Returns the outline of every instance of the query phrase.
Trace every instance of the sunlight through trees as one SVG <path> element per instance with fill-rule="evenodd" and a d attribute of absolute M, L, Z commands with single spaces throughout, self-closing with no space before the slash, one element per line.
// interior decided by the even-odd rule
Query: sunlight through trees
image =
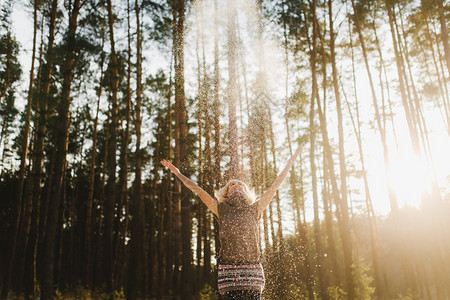
<path fill-rule="evenodd" d="M 448 34 L 450 7 L 448 1 L 436 0 L 409 1 L 371 0 L 367 1 L 217 0 L 91 0 L 4 0 L 0 2 L 0 299 L 52 299 L 57 298 L 96 299 L 221 299 L 217 291 L 218 220 L 200 200 L 159 164 L 166 158 L 211 195 L 232 177 L 243 180 L 261 197 L 297 148 L 302 149 L 286 180 L 262 215 L 259 232 L 267 283 L 262 299 L 450 299 L 450 52 Z"/>

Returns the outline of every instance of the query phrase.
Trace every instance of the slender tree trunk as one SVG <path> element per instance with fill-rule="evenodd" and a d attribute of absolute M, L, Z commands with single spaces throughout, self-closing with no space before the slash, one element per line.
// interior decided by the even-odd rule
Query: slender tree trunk
<path fill-rule="evenodd" d="M 218 28 L 219 25 L 218 20 L 217 4 L 217 0 L 214 0 L 214 7 L 215 11 L 214 16 L 215 22 L 214 31 L 214 93 L 213 98 L 214 126 L 214 166 L 215 184 L 215 188 L 218 189 L 222 184 L 221 166 L 220 164 L 222 155 L 221 151 L 220 114 L 220 102 L 219 98 L 220 82 L 219 55 L 219 50 L 218 41 L 219 37 Z"/>
<path fill-rule="evenodd" d="M 82 274 L 82 280 L 88 287 L 92 287 L 93 283 L 93 276 L 92 254 L 93 246 L 92 248 L 93 232 L 93 204 L 95 181 L 96 156 L 97 148 L 97 129 L 99 116 L 101 96 L 102 95 L 104 74 L 103 65 L 103 55 L 100 64 L 100 75 L 97 99 L 97 105 L 93 127 L 92 141 L 93 141 L 90 165 L 89 169 L 88 192 L 86 203 L 86 217 L 84 246 L 84 260 Z M 103 47 L 103 40 L 102 45 Z"/>
<path fill-rule="evenodd" d="M 162 286 L 167 290 L 173 290 L 173 280 L 172 280 L 174 272 L 173 268 L 175 255 L 174 238 L 167 238 L 165 241 L 165 244 L 170 250 L 168 254 L 166 254 L 165 267 L 165 284 Z M 169 89 L 167 97 L 167 122 L 168 126 L 167 131 L 168 131 L 167 144 L 167 156 L 169 160 L 172 158 L 172 124 L 173 120 L 172 115 L 172 105 L 171 101 L 172 97 L 173 82 L 172 77 L 172 60 L 171 62 L 170 67 L 169 82 Z M 167 236 L 174 237 L 174 200 L 173 193 L 167 191 L 172 191 L 171 180 L 169 179 L 164 187 L 167 192 L 164 199 L 167 203 L 167 210 L 166 214 L 167 218 L 166 224 L 167 230 Z M 175 50 L 173 47 L 172 52 L 172 59 L 174 59 L 175 54 Z"/>
<path fill-rule="evenodd" d="M 117 198 L 118 200 L 118 205 L 117 210 L 119 215 L 115 219 L 115 238 L 114 242 L 115 246 L 115 268 L 114 272 L 116 276 L 115 279 L 118 283 L 122 282 L 125 273 L 126 261 L 126 243 L 125 239 L 128 229 L 128 218 L 122 214 L 126 215 L 129 213 L 128 206 L 128 152 L 129 142 L 130 138 L 131 102 L 132 93 L 131 88 L 132 64 L 131 59 L 132 55 L 131 44 L 131 34 L 130 13 L 131 15 L 130 1 L 127 1 L 127 40 L 128 44 L 127 63 L 127 73 L 126 94 L 125 98 L 126 104 L 125 120 L 126 124 L 125 130 L 121 132 L 121 149 L 119 163 L 120 166 L 118 186 L 119 190 Z"/>
<path fill-rule="evenodd" d="M 316 257 L 319 274 L 319 280 L 320 296 L 326 300 L 328 296 L 326 284 L 322 268 L 322 261 L 323 249 L 321 237 L 321 232 L 319 214 L 319 206 L 317 188 L 318 190 L 315 160 L 316 129 L 315 120 L 316 112 L 315 105 L 316 99 L 319 103 L 318 94 L 318 88 L 316 70 L 316 65 L 317 47 L 316 42 L 319 36 L 318 25 L 316 19 L 316 0 L 312 2 L 313 25 L 312 34 L 312 48 L 310 60 L 312 76 L 312 88 L 309 117 L 309 127 L 310 149 L 309 157 L 311 170 L 314 214 L 314 240 L 316 247 L 317 257 Z"/>
<path fill-rule="evenodd" d="M 267 157 L 267 153 L 265 147 L 265 139 L 266 141 L 265 130 L 263 136 L 263 137 L 265 137 L 261 139 L 261 150 L 262 157 L 260 171 L 262 175 L 262 182 L 261 186 L 263 187 L 263 191 L 268 189 L 269 187 L 268 180 L 269 182 L 267 168 L 268 168 Z M 263 227 L 264 243 L 266 251 L 267 252 L 269 252 L 271 248 L 270 241 L 269 233 L 269 229 L 268 210 L 270 211 L 270 209 L 265 209 L 267 210 L 264 210 L 262 218 L 263 218 Z"/>
<path fill-rule="evenodd" d="M 156 145 L 155 150 L 154 167 L 153 172 L 154 172 L 152 200 L 157 206 L 158 223 L 156 226 L 157 234 L 156 245 L 157 243 L 155 264 L 157 264 L 154 268 L 159 276 L 154 276 L 153 273 L 149 273 L 150 275 L 148 279 L 150 286 L 154 287 L 147 293 L 151 296 L 156 295 L 157 299 L 162 298 L 162 293 L 167 276 L 167 272 L 165 265 L 167 262 L 167 251 L 163 251 L 168 248 L 166 239 L 165 237 L 167 229 L 167 215 L 165 207 L 168 203 L 168 195 L 163 193 L 165 192 L 163 188 L 167 183 L 164 178 L 159 186 L 159 166 L 161 157 L 160 154 L 166 138 L 165 133 L 162 127 L 162 113 L 158 124 Z"/>
<path fill-rule="evenodd" d="M 22 285 L 24 282 L 24 273 L 26 266 L 27 258 L 29 263 L 33 263 L 34 259 L 30 260 L 30 252 L 34 253 L 34 247 L 29 248 L 29 240 L 32 222 L 33 208 L 32 197 L 23 197 L 24 193 L 26 166 L 29 148 L 28 149 L 29 142 L 30 124 L 33 101 L 34 74 L 36 54 L 38 19 L 39 4 L 37 0 L 33 4 L 33 42 L 31 62 L 27 101 L 25 116 L 25 124 L 23 128 L 23 134 L 21 148 L 21 154 L 19 172 L 19 184 L 16 202 L 18 206 L 25 199 L 24 208 L 24 216 L 22 217 L 23 223 L 22 228 L 22 232 L 19 233 L 18 238 L 22 240 L 22 245 L 18 248 L 24 250 L 23 254 L 17 257 L 18 260 L 16 268 L 18 273 L 16 281 L 17 286 L 16 293 L 22 293 Z M 30 241 L 35 241 L 32 237 Z"/>
<path fill-rule="evenodd" d="M 316 1 L 313 1 L 312 7 L 313 19 L 313 50 L 311 54 L 311 64 L 313 72 L 312 77 L 313 82 L 312 99 L 317 101 L 320 126 L 323 139 L 323 146 L 328 163 L 333 193 L 333 197 L 336 203 L 338 210 L 338 219 L 339 229 L 341 236 L 343 249 L 345 273 L 347 292 L 349 299 L 353 299 L 355 294 L 355 284 L 353 276 L 353 258 L 352 249 L 351 230 L 349 222 L 348 204 L 342 200 L 337 184 L 336 176 L 334 170 L 333 162 L 326 125 L 324 110 L 322 110 L 320 100 L 318 95 L 317 82 L 315 71 L 315 67 L 316 45 L 315 41 L 316 37 L 320 35 L 316 13 Z M 318 249 L 319 257 L 321 252 Z"/>
<path fill-rule="evenodd" d="M 54 177 L 51 192 L 47 220 L 46 235 L 44 241 L 44 247 L 42 277 L 42 293 L 41 295 L 42 299 L 53 299 L 53 286 L 54 278 L 53 278 L 55 258 L 55 240 L 58 223 L 58 218 L 61 193 L 63 189 L 63 185 L 64 172 L 66 164 L 66 158 L 68 138 L 68 133 L 70 121 L 69 116 L 69 109 L 71 100 L 70 95 L 72 79 L 72 74 L 75 64 L 75 37 L 77 26 L 77 22 L 80 6 L 80 0 L 75 0 L 72 7 L 70 7 L 68 36 L 67 43 L 67 51 L 64 64 L 62 90 L 61 100 L 58 106 L 58 123 L 56 141 L 56 153 L 54 169 Z"/>
<path fill-rule="evenodd" d="M 333 273 L 327 272 L 330 274 L 329 283 L 330 286 L 336 286 L 342 276 L 342 271 L 339 267 L 338 260 L 335 238 L 335 232 L 334 228 L 335 222 L 333 218 L 333 209 L 331 199 L 331 195 L 329 187 L 330 176 L 328 170 L 327 161 L 324 157 L 323 183 L 324 182 L 323 192 L 324 214 L 324 222 L 325 230 L 327 234 L 327 245 L 328 243 L 327 251 L 328 251 L 331 263 L 331 272 Z"/>
<path fill-rule="evenodd" d="M 340 173 L 341 183 L 341 192 L 342 202 L 347 203 L 347 174 L 345 156 L 344 141 L 343 122 L 341 100 L 339 89 L 338 77 L 336 64 L 335 43 L 335 37 L 333 25 L 333 20 L 332 1 L 328 0 L 329 14 L 330 41 L 330 50 L 332 70 L 333 84 L 334 93 L 335 95 L 338 124 L 339 148 Z"/>
<path fill-rule="evenodd" d="M 104 239 L 102 239 L 102 230 L 104 226 L 104 214 L 105 206 L 104 202 L 106 190 L 105 186 L 106 178 L 107 174 L 109 149 L 110 135 L 110 128 L 107 123 L 110 122 L 110 118 L 111 111 L 107 111 L 107 118 L 103 125 L 105 133 L 104 144 L 104 151 L 103 155 L 102 160 L 103 165 L 98 167 L 101 169 L 100 185 L 98 200 L 98 208 L 94 211 L 93 222 L 94 227 L 93 229 L 96 233 L 96 239 L 95 247 L 92 252 L 93 254 L 92 258 L 95 258 L 93 266 L 94 269 L 93 274 L 93 287 L 101 287 L 104 280 L 102 268 L 104 255 L 103 251 L 103 247 Z"/>
<path fill-rule="evenodd" d="M 228 129 L 228 136 L 229 144 L 228 153 L 230 157 L 230 170 L 229 179 L 234 178 L 239 178 L 241 171 L 239 168 L 239 155 L 238 151 L 236 111 L 236 102 L 238 97 L 237 82 L 236 59 L 236 47 L 237 43 L 236 34 L 236 16 L 237 18 L 236 4 L 236 0 L 232 0 L 227 3 L 228 18 L 227 23 L 227 35 L 228 39 L 227 43 L 228 55 L 228 67 L 229 79 L 227 89 L 228 119 L 229 120 Z"/>
<path fill-rule="evenodd" d="M 208 100 L 209 96 L 208 83 L 209 78 L 208 77 L 206 63 L 204 26 L 202 25 L 201 29 L 202 63 L 203 76 L 202 81 L 202 95 L 203 103 L 201 113 L 201 118 L 204 122 L 205 140 L 204 150 L 205 164 L 206 167 L 201 169 L 204 180 L 205 189 L 211 196 L 214 192 L 214 177 L 212 161 L 211 140 L 211 125 L 212 121 L 211 114 L 211 106 Z M 202 228 L 201 232 L 203 247 L 203 271 L 201 276 L 202 282 L 211 285 L 213 281 L 211 278 L 211 241 L 210 237 L 211 233 L 211 212 L 202 205 L 203 209 L 202 215 L 203 217 Z M 203 7 L 202 5 L 201 16 L 204 21 Z"/>
<path fill-rule="evenodd" d="M 445 119 L 443 116 L 444 124 L 446 122 L 448 135 L 450 135 L 450 113 L 449 94 L 445 80 L 445 74 L 441 74 L 444 73 L 440 71 L 437 61 L 434 42 L 432 38 L 430 31 L 428 18 L 426 18 L 425 38 L 429 45 L 429 48 L 431 51 L 433 62 L 434 67 L 442 99 L 443 107 L 445 115 Z M 442 106 L 437 100 L 436 106 L 440 109 L 442 114 Z M 430 76 L 430 80 L 432 80 L 431 75 Z M 428 64 L 427 67 L 428 69 Z"/>
<path fill-rule="evenodd" d="M 205 152 L 206 167 L 205 171 L 206 185 L 206 190 L 211 196 L 214 191 L 214 177 L 211 146 L 211 121 L 210 106 L 206 101 L 206 107 L 204 111 L 205 129 Z M 211 273 L 211 212 L 207 209 L 204 216 L 202 236 L 203 236 L 203 243 L 204 247 L 203 254 L 203 260 L 204 264 L 203 273 L 204 282 L 211 285 L 213 281 Z M 207 83 L 207 79 L 206 68 L 204 68 L 204 87 Z M 205 94 L 205 99 L 208 99 L 208 95 Z M 206 88 L 205 91 L 207 93 Z"/>
<path fill-rule="evenodd" d="M 201 28 L 202 19 L 200 20 L 197 12 L 197 22 L 198 26 L 197 30 L 196 47 L 197 69 L 197 81 L 198 87 L 197 92 L 198 106 L 197 104 L 198 142 L 199 142 L 198 149 L 198 176 L 197 185 L 204 187 L 204 182 L 203 149 L 203 122 L 202 118 L 204 110 L 204 104 L 206 100 L 204 97 L 204 88 L 202 79 L 202 65 L 200 58 L 199 40 L 203 38 L 203 28 Z M 200 290 L 201 288 L 202 278 L 203 274 L 201 266 L 202 248 L 202 237 L 204 218 L 204 211 L 203 203 L 199 202 L 197 209 L 197 225 L 198 227 L 196 245 L 196 254 L 197 266 L 195 271 L 197 280 L 196 278 L 195 290 Z M 199 5 L 203 5 L 201 2 Z"/>
<path fill-rule="evenodd" d="M 140 3 L 136 0 L 135 6 L 137 33 L 137 41 L 136 82 L 136 95 L 135 118 L 136 143 L 135 162 L 135 194 L 132 200 L 131 212 L 133 216 L 131 224 L 131 251 L 129 268 L 130 290 L 129 294 L 131 299 L 136 299 L 145 298 L 146 292 L 145 268 L 146 264 L 145 247 L 145 233 L 144 198 L 142 184 L 142 161 L 141 138 L 141 127 L 142 121 L 141 117 L 142 87 L 142 40 L 140 18 Z"/>
<path fill-rule="evenodd" d="M 32 175 L 30 179 L 31 183 L 29 189 L 30 193 L 26 197 L 26 203 L 33 203 L 34 208 L 38 210 L 41 193 L 42 167 L 44 147 L 44 142 L 46 133 L 47 111 L 47 100 L 50 84 L 53 50 L 55 31 L 57 4 L 55 0 L 52 4 L 49 19 L 49 32 L 46 58 L 46 62 L 41 68 L 42 70 L 37 77 L 41 79 L 38 86 L 39 93 L 38 100 L 37 119 L 36 132 L 33 153 L 34 158 L 33 163 Z M 41 58 L 43 53 L 42 48 L 42 41 L 41 44 Z M 38 241 L 36 236 L 35 243 Z M 37 217 L 36 219 L 36 225 L 37 223 Z"/>
<path fill-rule="evenodd" d="M 179 167 L 181 172 L 185 174 L 188 167 L 186 138 L 187 134 L 187 125 L 186 120 L 187 116 L 186 107 L 186 101 L 184 89 L 184 31 L 185 9 L 185 0 L 178 0 L 173 3 L 172 11 L 173 15 L 174 29 L 173 35 L 174 41 L 175 61 L 175 139 L 176 143 L 175 164 Z M 181 294 L 184 300 L 192 298 L 192 281 L 190 277 L 192 268 L 191 264 L 192 260 L 191 241 L 191 222 L 190 197 L 189 192 L 186 187 L 181 185 L 179 179 L 176 183 L 176 202 L 178 206 L 180 215 L 179 224 L 181 235 L 182 253 L 181 280 L 182 284 L 181 289 Z"/>
<path fill-rule="evenodd" d="M 35 186 L 34 186 L 37 176 L 35 171 L 36 153 L 35 149 L 37 140 L 39 124 L 39 120 L 34 120 L 34 126 L 33 135 L 30 139 L 30 159 L 29 163 L 31 171 L 26 180 L 27 182 L 24 195 L 25 201 L 32 203 L 33 209 L 31 217 L 31 225 L 29 246 L 27 252 L 27 261 L 25 265 L 26 269 L 25 274 L 25 295 L 33 295 L 35 298 L 37 294 L 38 271 L 37 267 L 38 263 L 38 250 L 40 227 L 40 216 L 41 212 L 39 198 L 34 196 Z M 44 26 L 41 26 L 41 37 L 39 55 L 39 65 L 37 73 L 36 91 L 41 91 L 41 80 L 40 80 L 43 68 L 43 64 Z M 39 97 L 34 96 L 33 99 L 34 114 L 38 116 L 39 106 Z M 44 13 L 42 13 L 42 20 L 45 19 Z"/>
<path fill-rule="evenodd" d="M 275 197 L 277 216 L 278 221 L 276 238 L 278 249 L 277 249 L 280 253 L 284 252 L 283 240 L 282 225 L 282 218 L 279 191 L 277 190 Z M 273 126 L 270 109 L 269 108 L 268 119 L 270 139 L 270 146 L 272 155 L 273 165 L 273 178 L 276 178 L 278 171 L 276 160 L 275 145 Z"/>
<path fill-rule="evenodd" d="M 356 120 L 352 112 L 353 110 L 346 98 L 345 98 L 357 142 L 361 166 L 361 169 L 363 176 L 367 215 L 370 223 L 370 240 L 372 252 L 372 261 L 375 280 L 376 294 L 379 299 L 386 299 L 389 295 L 389 291 L 385 274 L 379 261 L 381 254 L 380 252 L 378 232 L 375 213 L 373 209 L 367 173 L 365 166 L 365 162 L 361 132 L 361 124 L 359 114 L 359 104 L 357 95 L 355 91 L 355 106 L 354 110 L 356 114 Z M 350 45 L 352 53 L 352 65 L 353 83 L 356 90 L 356 76 L 353 52 L 353 41 L 350 39 Z"/>
<path fill-rule="evenodd" d="M 352 1 L 354 15 L 353 19 L 358 35 L 365 64 L 370 86 L 371 90 L 373 104 L 375 111 L 375 117 L 382 144 L 384 157 L 384 162 L 386 173 L 388 173 L 390 164 L 388 147 L 387 144 L 385 128 L 382 125 L 377 99 L 373 82 L 367 55 L 364 38 L 363 38 L 359 19 L 355 8 L 355 4 L 353 0 Z M 391 210 L 395 215 L 398 211 L 398 205 L 395 193 L 392 186 L 390 182 L 387 177 L 387 184 Z"/>
<path fill-rule="evenodd" d="M 382 124 L 383 124 L 382 128 L 386 131 L 386 126 L 385 101 L 383 81 L 382 79 L 384 75 L 387 95 L 387 100 L 389 109 L 389 113 L 392 126 L 392 130 L 394 137 L 395 143 L 398 148 L 398 142 L 395 123 L 394 120 L 394 115 L 392 107 L 391 95 L 390 91 L 389 82 L 387 76 L 386 64 L 384 59 L 383 52 L 380 45 L 380 41 L 378 37 L 377 28 L 375 18 L 376 13 L 374 11 L 373 21 L 372 25 L 374 34 L 376 47 L 379 57 L 380 61 L 380 65 L 379 78 L 381 91 L 382 103 L 382 107 L 383 115 L 382 113 L 383 120 Z M 358 27 L 359 25 L 359 21 L 358 19 Z"/>
<path fill-rule="evenodd" d="M 416 153 L 420 152 L 417 130 L 415 126 L 411 108 L 408 102 L 408 98 L 406 92 L 406 85 L 404 81 L 404 77 L 402 72 L 403 68 L 402 61 L 398 48 L 398 44 L 395 32 L 395 18 L 393 13 L 393 9 L 392 5 L 389 1 L 385 0 L 385 4 L 388 15 L 391 34 L 393 43 L 399 83 L 400 93 L 401 91 L 402 102 L 406 117 L 409 130 L 410 137 L 414 152 Z"/>
<path fill-rule="evenodd" d="M 114 19 L 112 1 L 108 0 L 107 2 L 108 18 L 109 34 L 111 49 L 110 57 L 111 81 L 111 111 L 109 129 L 108 154 L 107 159 L 107 170 L 108 178 L 106 186 L 106 192 L 104 204 L 104 221 L 103 244 L 103 261 L 102 266 L 103 276 L 101 281 L 105 282 L 107 292 L 112 293 L 114 289 L 113 274 L 112 265 L 113 267 L 113 242 L 112 244 L 113 230 L 114 207 L 116 196 L 116 161 L 117 141 L 118 107 L 118 101 L 117 97 L 118 89 L 118 67 L 117 56 L 115 48 L 114 25 Z"/>
<path fill-rule="evenodd" d="M 213 96 L 213 105 L 214 149 L 214 188 L 218 189 L 222 186 L 223 182 L 221 166 L 222 156 L 221 134 L 220 115 L 221 117 L 220 108 L 221 108 L 219 96 L 220 84 L 219 53 L 219 30 L 218 32 L 219 24 L 219 17 L 217 0 L 214 0 L 214 63 Z M 215 247 L 215 252 L 219 254 L 220 245 L 218 225 L 218 219 L 213 217 Z"/>

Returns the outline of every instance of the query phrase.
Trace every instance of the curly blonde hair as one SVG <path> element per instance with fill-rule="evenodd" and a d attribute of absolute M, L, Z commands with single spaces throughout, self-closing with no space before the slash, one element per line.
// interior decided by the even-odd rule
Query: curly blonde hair
<path fill-rule="evenodd" d="M 238 182 L 242 184 L 243 188 L 243 191 L 247 197 L 247 200 L 249 204 L 253 204 L 256 200 L 256 196 L 252 190 L 242 181 L 237 179 L 233 179 L 228 181 L 224 187 L 215 192 L 215 197 L 217 198 L 218 202 L 226 202 L 228 198 L 228 189 L 230 184 L 234 182 Z"/>

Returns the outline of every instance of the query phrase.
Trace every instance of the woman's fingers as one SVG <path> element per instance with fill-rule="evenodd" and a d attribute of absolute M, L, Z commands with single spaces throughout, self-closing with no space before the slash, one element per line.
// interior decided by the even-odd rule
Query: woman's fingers
<path fill-rule="evenodd" d="M 162 164 L 167 167 L 174 173 L 176 174 L 179 173 L 178 167 L 177 169 L 170 161 L 163 159 L 162 161 L 161 159 L 161 164 Z"/>
<path fill-rule="evenodd" d="M 167 167 L 173 172 L 175 172 L 179 170 L 174 166 L 173 165 L 170 161 L 163 159 L 162 161 L 161 159 L 161 164 L 162 164 Z"/>

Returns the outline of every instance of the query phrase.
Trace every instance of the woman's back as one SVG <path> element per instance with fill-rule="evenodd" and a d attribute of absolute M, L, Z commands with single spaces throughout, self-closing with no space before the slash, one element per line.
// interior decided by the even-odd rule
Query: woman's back
<path fill-rule="evenodd" d="M 219 235 L 221 246 L 219 254 L 219 261 L 226 263 L 256 263 L 260 262 L 261 255 L 259 237 L 259 219 L 256 201 L 251 205 L 245 203 L 235 198 L 242 197 L 239 193 L 233 193 L 227 202 L 218 203 L 219 223 Z"/>

